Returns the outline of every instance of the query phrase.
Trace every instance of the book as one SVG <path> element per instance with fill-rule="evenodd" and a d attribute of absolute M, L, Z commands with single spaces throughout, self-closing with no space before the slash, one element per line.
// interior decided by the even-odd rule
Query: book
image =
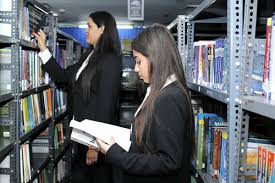
<path fill-rule="evenodd" d="M 75 141 L 80 143 L 80 142 L 86 145 L 93 145 L 97 148 L 97 143 L 93 143 L 96 137 L 97 138 L 103 141 L 108 144 L 111 144 L 111 137 L 115 137 L 114 138 L 117 144 L 123 148 L 124 150 L 129 151 L 130 145 L 131 145 L 130 136 L 130 129 L 125 128 L 105 123 L 91 120 L 84 119 L 86 120 L 84 120 L 80 122 L 73 120 L 71 120 L 70 125 L 70 127 L 73 127 L 73 131 L 71 137 L 71 139 Z"/>

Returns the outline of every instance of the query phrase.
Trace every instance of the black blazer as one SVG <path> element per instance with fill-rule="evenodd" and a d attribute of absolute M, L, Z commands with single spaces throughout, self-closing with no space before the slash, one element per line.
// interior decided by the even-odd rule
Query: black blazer
<path fill-rule="evenodd" d="M 43 66 L 44 70 L 49 73 L 53 81 L 58 83 L 65 84 L 68 88 L 69 95 L 70 97 L 68 101 L 72 112 L 76 121 L 81 121 L 85 119 L 90 119 L 104 122 L 109 123 L 113 123 L 117 120 L 115 118 L 121 82 L 122 61 L 121 57 L 110 53 L 99 55 L 96 60 L 96 73 L 91 82 L 91 94 L 88 100 L 84 100 L 82 94 L 80 90 L 80 85 L 88 65 L 84 69 L 79 76 L 78 80 L 75 81 L 76 74 L 80 67 L 92 50 L 88 50 L 87 52 L 82 55 L 79 62 L 64 69 L 63 69 L 58 65 L 53 57 Z M 89 62 L 90 62 L 92 58 L 91 56 Z"/>
<path fill-rule="evenodd" d="M 149 143 L 151 144 L 152 152 L 151 154 L 145 153 L 136 143 L 134 134 L 132 134 L 131 139 L 132 143 L 129 152 L 124 151 L 118 144 L 114 144 L 106 153 L 106 160 L 119 167 L 124 171 L 123 182 L 130 183 L 190 183 L 190 165 L 191 167 L 190 138 L 187 134 L 188 123 L 192 123 L 190 109 L 191 105 L 187 97 L 182 92 L 175 82 L 162 89 L 160 94 L 156 101 L 155 108 L 153 114 L 153 120 L 151 125 Z M 132 132 L 134 133 L 134 128 Z"/>

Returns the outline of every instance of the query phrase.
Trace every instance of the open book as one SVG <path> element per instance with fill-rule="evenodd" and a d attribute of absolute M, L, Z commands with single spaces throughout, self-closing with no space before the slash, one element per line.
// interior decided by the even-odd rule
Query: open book
<path fill-rule="evenodd" d="M 74 127 L 73 128 L 71 136 L 71 140 L 75 141 L 82 144 L 89 146 L 90 145 L 96 147 L 98 147 L 95 139 L 97 138 L 103 141 L 108 144 L 111 144 L 110 137 L 114 137 L 115 140 L 117 144 L 121 146 L 124 150 L 129 151 L 130 145 L 131 145 L 130 136 L 130 129 L 125 128 L 105 123 L 86 119 L 81 122 L 75 121 L 76 120 L 71 120 L 70 125 L 70 127 Z"/>

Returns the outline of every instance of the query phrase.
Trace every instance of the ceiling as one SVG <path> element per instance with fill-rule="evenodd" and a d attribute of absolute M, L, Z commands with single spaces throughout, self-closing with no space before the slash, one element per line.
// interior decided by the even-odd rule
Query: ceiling
<path fill-rule="evenodd" d="M 91 12 L 102 10 L 105 10 L 109 12 L 114 15 L 118 23 L 128 23 L 127 16 L 127 4 L 128 0 L 36 0 L 53 10 L 58 16 L 59 23 L 77 25 L 83 23 L 85 23 L 88 16 Z M 203 1 L 201 0 L 144 0 L 144 22 L 132 22 L 136 25 L 149 25 L 153 23 L 161 23 L 166 25 L 173 21 L 178 15 L 186 15 L 193 11 L 195 7 Z M 61 12 L 63 8 L 64 12 Z"/>

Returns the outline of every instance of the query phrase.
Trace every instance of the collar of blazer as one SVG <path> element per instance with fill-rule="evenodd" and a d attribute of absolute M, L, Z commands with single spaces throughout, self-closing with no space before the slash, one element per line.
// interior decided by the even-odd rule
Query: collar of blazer
<path fill-rule="evenodd" d="M 165 83 L 161 89 L 165 88 L 167 86 L 177 80 L 175 74 L 170 75 L 168 78 L 167 78 Z M 143 101 L 135 113 L 134 117 L 136 117 L 139 112 L 141 109 L 141 108 L 148 97 L 151 89 L 150 88 L 149 86 L 147 89 L 147 91 Z"/>

